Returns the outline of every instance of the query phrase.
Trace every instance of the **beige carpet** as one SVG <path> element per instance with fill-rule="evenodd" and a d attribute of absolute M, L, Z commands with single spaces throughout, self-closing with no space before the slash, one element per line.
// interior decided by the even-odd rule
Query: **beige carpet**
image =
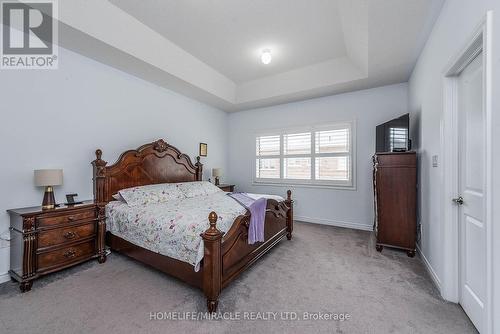
<path fill-rule="evenodd" d="M 224 315 L 243 318 L 264 316 L 271 312 L 276 312 L 276 320 L 269 314 L 269 320 L 157 320 L 167 315 L 183 315 L 175 312 L 205 312 L 205 300 L 201 292 L 165 275 L 120 255 L 112 254 L 103 266 L 94 261 L 35 281 L 32 292 L 20 294 L 14 282 L 0 285 L 0 333 L 233 333 L 312 333 L 316 332 L 357 333 L 475 333 L 474 328 L 460 307 L 442 300 L 418 257 L 410 259 L 403 252 L 384 250 L 382 254 L 376 253 L 372 233 L 311 224 L 297 223 L 293 241 L 283 241 L 221 294 L 219 312 L 234 312 Z M 349 314 L 349 320 L 304 320 L 304 312 L 329 314 L 332 318 L 340 314 Z M 283 320 L 287 316 L 297 316 L 297 320 Z M 157 316 L 156 320 L 150 320 L 151 312 Z"/>

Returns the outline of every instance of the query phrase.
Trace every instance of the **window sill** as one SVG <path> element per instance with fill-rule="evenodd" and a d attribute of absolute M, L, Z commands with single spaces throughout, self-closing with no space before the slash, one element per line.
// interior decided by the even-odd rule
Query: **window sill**
<path fill-rule="evenodd" d="M 338 190 L 346 190 L 353 191 L 357 190 L 356 185 L 345 185 L 347 186 L 339 185 L 323 184 L 292 182 L 294 181 L 288 182 L 284 182 L 262 181 L 258 181 L 254 180 L 252 183 L 253 186 L 267 186 L 282 187 L 305 188 L 320 188 Z"/>

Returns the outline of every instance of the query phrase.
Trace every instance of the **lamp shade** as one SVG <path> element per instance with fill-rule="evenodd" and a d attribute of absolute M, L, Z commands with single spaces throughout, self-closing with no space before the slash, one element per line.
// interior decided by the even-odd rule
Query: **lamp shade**
<path fill-rule="evenodd" d="M 61 169 L 42 169 L 40 170 L 34 170 L 34 174 L 35 184 L 37 186 L 58 186 L 63 184 L 63 170 Z"/>
<path fill-rule="evenodd" d="M 222 169 L 220 168 L 213 168 L 212 171 L 212 176 L 215 177 L 221 177 L 222 175 Z"/>

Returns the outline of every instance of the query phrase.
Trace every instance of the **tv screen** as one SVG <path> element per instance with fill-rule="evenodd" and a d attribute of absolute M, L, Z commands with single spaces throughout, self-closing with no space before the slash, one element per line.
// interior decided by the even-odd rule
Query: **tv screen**
<path fill-rule="evenodd" d="M 376 152 L 404 152 L 410 150 L 411 146 L 409 138 L 409 114 L 405 114 L 405 115 L 382 124 L 376 127 Z"/>

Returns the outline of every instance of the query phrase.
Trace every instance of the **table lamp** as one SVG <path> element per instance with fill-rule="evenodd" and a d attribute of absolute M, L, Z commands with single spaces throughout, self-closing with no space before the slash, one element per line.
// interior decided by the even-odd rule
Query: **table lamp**
<path fill-rule="evenodd" d="M 219 182 L 219 177 L 223 176 L 222 175 L 222 169 L 220 168 L 213 168 L 212 171 L 212 175 L 215 179 L 215 184 L 217 187 L 220 183 Z"/>
<path fill-rule="evenodd" d="M 42 204 L 42 209 L 54 209 L 56 205 L 53 187 L 58 186 L 63 184 L 63 169 L 43 169 L 41 170 L 34 170 L 34 177 L 36 186 L 41 186 L 45 187 L 45 192 Z"/>

